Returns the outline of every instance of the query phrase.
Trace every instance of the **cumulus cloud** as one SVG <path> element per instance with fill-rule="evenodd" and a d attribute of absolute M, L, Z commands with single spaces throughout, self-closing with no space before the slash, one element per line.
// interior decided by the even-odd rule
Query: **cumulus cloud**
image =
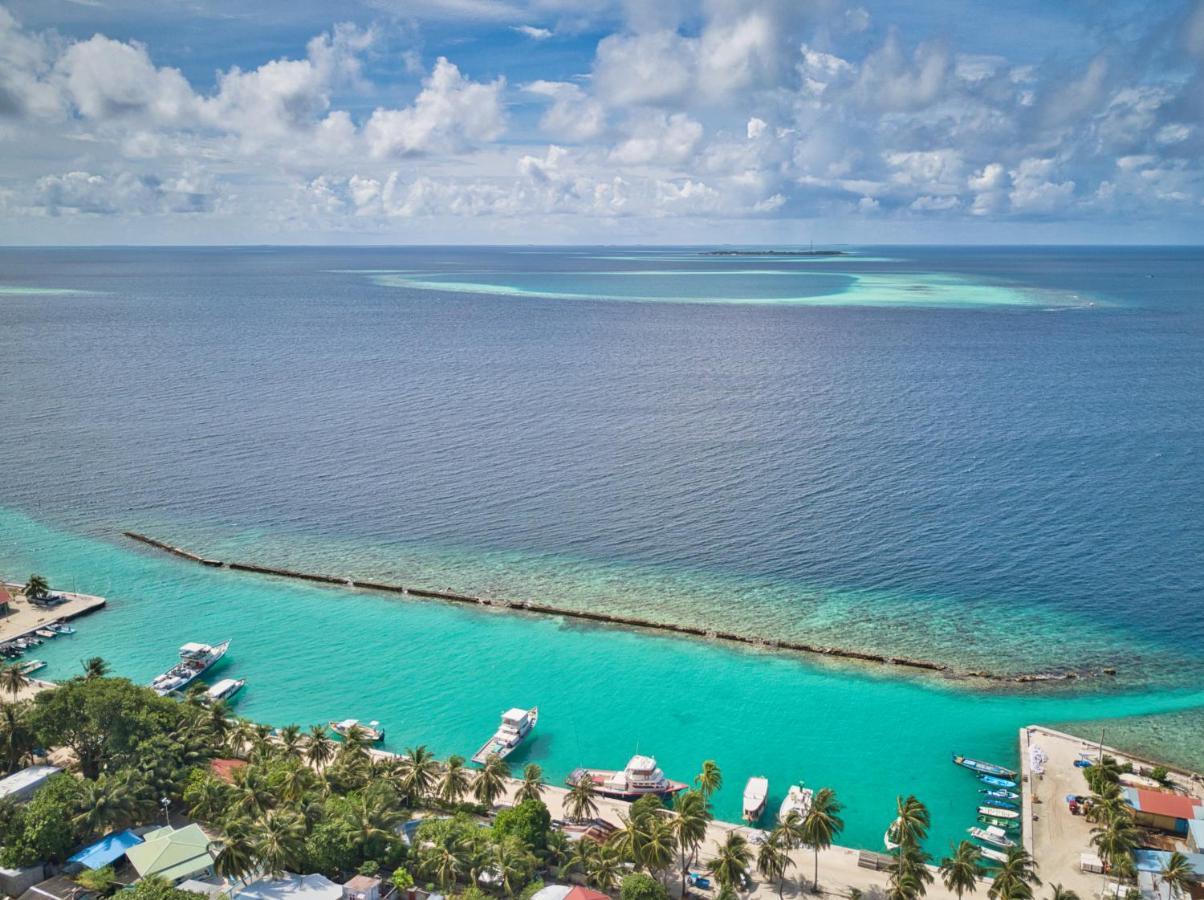
<path fill-rule="evenodd" d="M 585 141 L 597 136 L 604 130 L 607 115 L 601 104 L 589 95 L 578 85 L 568 82 L 558 82 L 541 80 L 524 85 L 524 90 L 534 95 L 550 98 L 553 102 L 540 119 L 540 127 L 545 133 L 557 138 L 573 141 Z"/>

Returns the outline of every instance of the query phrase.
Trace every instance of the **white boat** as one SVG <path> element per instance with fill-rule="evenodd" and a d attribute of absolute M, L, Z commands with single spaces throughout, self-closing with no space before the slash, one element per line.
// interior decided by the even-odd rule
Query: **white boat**
<path fill-rule="evenodd" d="M 29 675 L 46 667 L 46 661 L 34 659 L 18 664 L 18 668 L 22 675 Z"/>
<path fill-rule="evenodd" d="M 999 819 L 1018 819 L 1020 815 L 1019 810 L 990 806 L 978 806 L 978 813 L 982 815 L 992 816 Z"/>
<path fill-rule="evenodd" d="M 206 698 L 210 701 L 222 701 L 227 700 L 237 693 L 245 684 L 245 679 L 222 679 L 210 687 L 206 692 Z"/>
<path fill-rule="evenodd" d="M 799 785 L 792 785 L 779 810 L 779 820 L 784 823 L 791 812 L 797 812 L 800 817 L 805 817 L 809 812 L 812 803 L 813 793 L 812 789 L 804 788 Z"/>
<path fill-rule="evenodd" d="M 56 622 L 49 625 L 48 628 L 60 634 L 68 635 L 76 633 L 76 629 L 72 626 L 64 622 Z"/>
<path fill-rule="evenodd" d="M 897 839 L 897 829 L 901 822 L 901 818 L 897 817 L 891 824 L 884 833 L 884 843 L 885 847 L 888 851 L 892 851 L 898 848 L 900 844 Z"/>
<path fill-rule="evenodd" d="M 661 796 L 675 794 L 687 788 L 687 784 L 667 779 L 653 757 L 638 755 L 631 758 L 625 769 L 620 771 L 579 768 L 573 771 L 566 780 L 570 786 L 577 783 L 583 778 L 589 778 L 594 784 L 597 793 L 609 797 L 626 800 L 631 800 L 650 794 Z"/>
<path fill-rule="evenodd" d="M 224 657 L 231 641 L 227 640 L 215 645 L 200 643 L 187 643 L 179 648 L 180 662 L 164 673 L 156 677 L 150 685 L 160 696 L 165 695 L 185 688 Z"/>
<path fill-rule="evenodd" d="M 512 708 L 503 713 L 499 727 L 495 733 L 472 757 L 472 763 L 483 764 L 491 755 L 504 759 L 527 737 L 537 724 L 538 718 L 538 707 L 527 710 Z"/>
<path fill-rule="evenodd" d="M 58 632 L 47 628 L 39 628 L 33 633 L 43 639 L 52 639 L 58 636 Z"/>
<path fill-rule="evenodd" d="M 764 813 L 767 805 L 769 785 L 768 778 L 759 776 L 749 778 L 743 793 L 743 819 L 751 824 L 758 821 Z"/>
<path fill-rule="evenodd" d="M 986 828 L 970 827 L 967 832 L 973 837 L 981 841 L 1003 848 L 1009 848 L 1017 846 L 1014 840 L 1008 837 L 1004 829 L 994 826 L 989 826 Z"/>
<path fill-rule="evenodd" d="M 1007 860 L 1007 854 L 999 850 L 994 849 L 990 847 L 984 847 L 979 849 L 983 857 L 1004 864 Z"/>
<path fill-rule="evenodd" d="M 384 737 L 384 731 L 380 726 L 380 721 L 373 720 L 367 723 L 363 723 L 356 719 L 346 719 L 341 721 L 329 723 L 330 729 L 345 739 L 354 729 L 364 738 L 373 743 L 381 742 Z"/>

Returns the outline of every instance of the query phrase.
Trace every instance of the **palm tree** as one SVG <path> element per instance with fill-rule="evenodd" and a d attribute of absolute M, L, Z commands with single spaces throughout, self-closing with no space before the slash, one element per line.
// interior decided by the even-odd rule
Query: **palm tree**
<path fill-rule="evenodd" d="M 615 889 L 623 869 L 623 865 L 618 853 L 613 846 L 607 844 L 598 847 L 596 851 L 589 854 L 586 863 L 585 874 L 588 882 L 596 889 L 611 894 Z"/>
<path fill-rule="evenodd" d="M 305 824 L 301 816 L 294 812 L 285 810 L 270 810 L 255 824 L 255 837 L 253 841 L 254 855 L 268 873 L 278 878 L 288 869 L 295 867 L 301 857 L 305 835 Z"/>
<path fill-rule="evenodd" d="M 756 863 L 758 871 L 766 878 L 777 883 L 779 899 L 782 899 L 786 874 L 790 866 L 795 865 L 789 851 L 789 835 L 779 827 L 775 827 L 761 844 L 758 849 Z"/>
<path fill-rule="evenodd" d="M 466 874 L 470 866 L 468 848 L 460 843 L 437 843 L 420 850 L 420 870 L 435 880 L 444 891 L 448 891 L 462 874 Z"/>
<path fill-rule="evenodd" d="M 1160 877 L 1168 889 L 1173 900 L 1190 890 L 1194 877 L 1194 870 L 1188 858 L 1182 853 L 1178 851 L 1172 851 L 1160 873 Z"/>
<path fill-rule="evenodd" d="M 234 882 L 242 880 L 257 870 L 255 848 L 249 833 L 250 823 L 245 820 L 238 820 L 227 826 L 225 838 L 210 845 L 211 849 L 216 847 L 218 851 L 214 860 L 214 870 L 220 876 Z"/>
<path fill-rule="evenodd" d="M 535 858 L 517 838 L 509 838 L 493 845 L 488 857 L 488 869 L 500 880 L 503 890 L 507 897 L 513 897 L 515 888 L 528 880 L 537 863 Z"/>
<path fill-rule="evenodd" d="M 677 845 L 679 866 L 681 874 L 681 896 L 686 897 L 686 878 L 706 834 L 708 822 L 712 817 L 707 805 L 706 800 L 701 791 L 686 791 L 678 794 L 675 799 L 671 820 Z"/>
<path fill-rule="evenodd" d="M 109 664 L 101 656 L 93 656 L 83 661 L 84 679 L 91 680 L 107 676 L 110 670 Z"/>
<path fill-rule="evenodd" d="M 918 846 L 927 836 L 931 821 L 929 812 L 924 804 L 913 795 L 897 797 L 897 817 L 892 827 L 894 840 L 901 845 Z"/>
<path fill-rule="evenodd" d="M 537 763 L 530 763 L 524 769 L 522 782 L 516 794 L 516 799 L 519 803 L 529 800 L 540 800 L 547 786 L 542 782 L 542 769 Z"/>
<path fill-rule="evenodd" d="M 669 869 L 674 860 L 676 845 L 673 823 L 658 812 L 647 817 L 643 825 L 641 852 L 638 862 L 651 873 L 659 875 Z"/>
<path fill-rule="evenodd" d="M 982 858 L 981 849 L 970 841 L 964 840 L 952 848 L 952 855 L 943 859 L 940 864 L 940 871 L 943 883 L 948 890 L 956 894 L 959 900 L 968 892 L 973 894 L 977 888 L 977 883 L 982 874 L 980 863 Z M 1067 898 L 1054 898 L 1054 900 L 1067 900 Z"/>
<path fill-rule="evenodd" d="M 444 767 L 442 774 L 435 786 L 435 795 L 441 801 L 449 805 L 458 804 L 471 788 L 471 778 L 463 756 L 455 755 L 449 757 Z"/>
<path fill-rule="evenodd" d="M 31 754 L 36 745 L 36 739 L 29 725 L 28 704 L 2 703 L 0 707 L 0 751 L 6 764 L 6 771 L 13 771 L 20 767 L 21 763 Z"/>
<path fill-rule="evenodd" d="M 824 787 L 814 794 L 811 805 L 802 822 L 801 836 L 804 843 L 812 847 L 814 854 L 814 872 L 813 883 L 815 891 L 819 892 L 818 875 L 818 854 L 820 850 L 830 847 L 834 839 L 843 829 L 844 823 L 839 814 L 844 807 L 836 798 L 835 792 L 831 788 Z"/>
<path fill-rule="evenodd" d="M 0 668 L 0 688 L 9 692 L 14 700 L 31 682 L 19 664 L 3 664 Z"/>
<path fill-rule="evenodd" d="M 303 755 L 307 763 L 312 766 L 320 769 L 330 762 L 335 752 L 335 745 L 322 725 L 312 725 L 304 739 Z"/>
<path fill-rule="evenodd" d="M 1091 843 L 1097 850 L 1102 860 L 1107 863 L 1110 872 L 1118 875 L 1123 869 L 1125 862 L 1131 861 L 1132 853 L 1138 842 L 1138 834 L 1130 812 L 1117 815 L 1091 831 Z"/>
<path fill-rule="evenodd" d="M 438 775 L 438 764 L 433 755 L 423 744 L 412 748 L 407 748 L 405 755 L 399 760 L 397 767 L 400 791 L 404 797 L 412 802 L 417 801 L 429 795 Z"/>
<path fill-rule="evenodd" d="M 105 777 L 98 780 L 81 781 L 79 807 L 72 820 L 73 825 L 89 836 L 102 834 L 129 821 L 135 800 L 128 780 Z"/>
<path fill-rule="evenodd" d="M 1063 888 L 1061 883 L 1051 885 L 1051 891 L 1050 900 L 1079 900 L 1078 894 L 1072 890 Z"/>
<path fill-rule="evenodd" d="M 588 774 L 582 773 L 571 785 L 565 797 L 564 803 L 566 811 L 573 821 L 581 822 L 596 816 L 598 809 L 596 798 L 597 793 L 595 784 Z"/>
<path fill-rule="evenodd" d="M 1006 861 L 1000 866 L 987 893 L 990 900 L 1028 900 L 1033 897 L 1032 887 L 1041 884 L 1041 879 L 1036 875 L 1034 859 L 1021 847 L 1012 847 L 1007 852 Z"/>
<path fill-rule="evenodd" d="M 722 787 L 723 779 L 720 768 L 714 760 L 705 760 L 700 772 L 694 780 L 703 796 L 708 799 Z"/>
<path fill-rule="evenodd" d="M 787 849 L 793 850 L 803 845 L 803 815 L 796 809 L 791 809 L 785 818 L 779 822 L 779 826 L 783 833 L 784 845 Z"/>
<path fill-rule="evenodd" d="M 573 842 L 562 870 L 562 874 L 570 874 L 575 871 L 581 873 L 583 877 L 587 877 L 594 857 L 598 850 L 598 844 L 591 840 L 585 839 L 580 839 Z"/>
<path fill-rule="evenodd" d="M 505 781 L 509 776 L 509 767 L 502 758 L 495 754 L 491 754 L 487 758 L 485 763 L 474 779 L 472 789 L 474 797 L 485 807 L 492 807 L 496 799 L 505 792 Z"/>
<path fill-rule="evenodd" d="M 894 870 L 891 875 L 891 886 L 894 891 L 911 891 L 912 898 L 925 895 L 927 886 L 934 881 L 934 876 L 927 866 L 931 858 L 917 844 L 905 843 L 898 848 Z"/>
<path fill-rule="evenodd" d="M 299 805 L 312 785 L 315 779 L 313 771 L 298 761 L 293 761 L 284 770 L 280 777 L 280 789 L 282 797 L 289 803 L 295 806 Z"/>
<path fill-rule="evenodd" d="M 544 853 L 544 858 L 547 865 L 554 868 L 557 876 L 561 875 L 564 868 L 572 856 L 572 847 L 573 843 L 563 831 L 553 830 L 548 833 Z"/>
<path fill-rule="evenodd" d="M 723 844 L 721 844 L 715 857 L 708 861 L 707 865 L 720 885 L 731 890 L 738 891 L 746 878 L 754 856 L 745 837 L 737 831 L 730 831 Z"/>
<path fill-rule="evenodd" d="M 904 871 L 896 869 L 892 870 L 886 895 L 887 900 L 915 900 L 925 893 L 925 886 L 922 880 L 915 871 Z"/>
<path fill-rule="evenodd" d="M 22 591 L 25 597 L 30 600 L 40 599 L 46 596 L 49 592 L 49 586 L 47 581 L 43 576 L 36 574 L 31 574 Z"/>
<path fill-rule="evenodd" d="M 302 739 L 300 726 L 294 724 L 289 724 L 280 729 L 278 733 L 278 739 L 283 755 L 295 758 L 300 758 L 302 750 Z"/>
<path fill-rule="evenodd" d="M 212 823 L 218 821 L 223 815 L 228 807 L 230 791 L 225 784 L 215 779 L 210 778 L 201 781 L 195 790 L 190 810 L 192 816 L 205 822 Z"/>

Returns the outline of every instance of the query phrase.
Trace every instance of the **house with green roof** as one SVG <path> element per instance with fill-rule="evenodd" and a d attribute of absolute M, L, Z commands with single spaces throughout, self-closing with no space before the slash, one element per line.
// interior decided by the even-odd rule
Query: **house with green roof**
<path fill-rule="evenodd" d="M 181 828 L 163 827 L 145 834 L 143 843 L 129 848 L 125 853 L 126 857 L 141 877 L 159 876 L 174 884 L 187 879 L 211 875 L 214 858 L 210 848 L 212 841 L 196 823 Z"/>

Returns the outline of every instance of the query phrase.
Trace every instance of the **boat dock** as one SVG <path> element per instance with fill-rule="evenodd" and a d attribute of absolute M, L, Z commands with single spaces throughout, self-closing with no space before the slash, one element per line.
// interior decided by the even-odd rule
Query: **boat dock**
<path fill-rule="evenodd" d="M 14 597 L 22 591 L 23 585 L 5 582 L 0 584 L 14 596 L 9 605 L 10 613 L 0 618 L 0 644 L 31 635 L 52 622 L 72 620 L 105 607 L 107 602 L 104 597 L 64 591 L 51 591 L 51 593 L 66 598 L 65 602 L 52 607 L 37 606 L 24 599 L 18 600 Z"/>
<path fill-rule="evenodd" d="M 1097 671 L 1011 674 L 957 670 L 944 664 L 927 660 L 878 654 L 845 648 L 824 646 L 710 629 L 702 627 L 537 603 L 533 601 L 483 597 L 449 591 L 363 580 L 348 577 L 298 571 L 243 562 L 225 561 L 203 556 L 172 544 L 134 531 L 123 531 L 123 536 L 152 548 L 205 566 L 342 587 L 396 594 L 427 600 L 437 600 L 480 607 L 550 616 L 741 645 L 754 649 L 802 654 L 852 662 L 891 666 L 955 678 L 1019 684 L 1071 680 L 1088 677 L 1116 675 L 1115 668 L 1104 668 Z"/>

